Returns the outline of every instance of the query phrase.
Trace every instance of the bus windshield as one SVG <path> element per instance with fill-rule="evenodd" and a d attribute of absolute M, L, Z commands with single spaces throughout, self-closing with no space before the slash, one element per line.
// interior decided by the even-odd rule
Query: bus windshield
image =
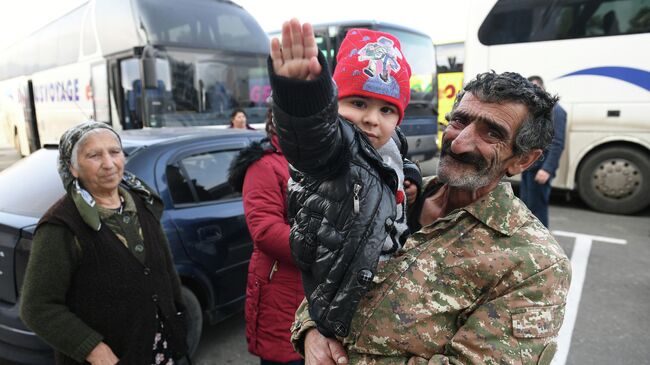
<path fill-rule="evenodd" d="M 126 128 L 137 128 L 146 125 L 151 127 L 205 125 L 229 125 L 230 115 L 235 108 L 241 108 L 246 111 L 249 124 L 264 123 L 267 106 L 266 99 L 270 94 L 265 55 L 220 55 L 182 51 L 168 51 L 165 58 L 156 59 L 157 89 L 147 89 L 143 101 L 141 82 L 138 69 L 139 59 L 134 58 L 121 61 L 122 85 L 124 92 L 124 117 Z M 143 123 L 142 118 L 148 119 L 148 124 Z"/>
<path fill-rule="evenodd" d="M 151 44 L 169 46 L 213 49 L 244 52 L 260 52 L 267 53 L 269 45 L 265 33 L 253 18 L 243 9 L 228 2 L 197 0 L 189 0 L 168 2 L 157 0 L 138 0 L 142 22 Z"/>

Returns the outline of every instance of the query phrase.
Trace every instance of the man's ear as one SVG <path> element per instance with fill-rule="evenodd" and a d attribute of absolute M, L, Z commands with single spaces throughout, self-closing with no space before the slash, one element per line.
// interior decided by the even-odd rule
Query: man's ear
<path fill-rule="evenodd" d="M 507 176 L 514 176 L 519 174 L 527 169 L 535 162 L 539 159 L 543 152 L 543 150 L 539 149 L 535 149 L 523 154 L 515 157 L 509 165 L 507 169 Z"/>

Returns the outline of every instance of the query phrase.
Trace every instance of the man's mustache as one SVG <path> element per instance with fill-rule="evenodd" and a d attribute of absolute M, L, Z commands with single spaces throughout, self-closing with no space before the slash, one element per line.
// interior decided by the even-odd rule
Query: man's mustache
<path fill-rule="evenodd" d="M 455 160 L 462 163 L 469 164 L 475 167 L 478 172 L 486 168 L 488 164 L 486 160 L 483 157 L 476 153 L 470 153 L 470 152 L 459 154 L 453 153 L 451 150 L 451 141 L 443 141 L 441 148 L 441 157 L 449 156 Z"/>

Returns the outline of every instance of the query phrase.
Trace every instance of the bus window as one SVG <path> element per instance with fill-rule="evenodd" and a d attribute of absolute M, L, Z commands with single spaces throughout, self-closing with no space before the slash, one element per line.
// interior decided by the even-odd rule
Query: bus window
<path fill-rule="evenodd" d="M 141 10 L 143 25 L 152 43 L 162 45 L 250 52 L 263 52 L 268 53 L 268 39 L 261 28 L 245 10 L 239 7 L 215 1 L 208 2 L 200 0 L 187 0 L 180 2 L 162 2 L 158 0 L 137 0 Z"/>
<path fill-rule="evenodd" d="M 143 121 L 148 121 L 148 126 L 155 127 L 160 127 L 160 117 L 165 114 L 174 112 L 176 109 L 176 105 L 172 96 L 172 89 L 171 74 L 169 62 L 165 59 L 156 59 L 156 65 L 157 87 L 154 89 L 145 89 L 143 93 L 142 81 L 140 75 L 140 60 L 134 58 L 121 61 L 121 83 L 124 94 L 123 98 L 124 102 L 124 129 L 142 128 L 146 123 Z"/>
<path fill-rule="evenodd" d="M 607 1 L 573 0 L 562 0 L 551 3 L 528 0 L 503 0 L 497 2 L 479 29 L 479 40 L 485 45 L 493 45 L 591 37 L 609 36 L 625 34 L 644 33 L 650 32 L 650 0 L 611 0 Z"/>
<path fill-rule="evenodd" d="M 150 127 L 202 125 L 228 125 L 230 114 L 234 108 L 242 108 L 246 110 L 250 124 L 260 124 L 264 122 L 267 105 L 266 100 L 270 94 L 270 90 L 265 59 L 262 55 L 256 56 L 222 57 L 217 55 L 178 51 L 165 52 L 164 59 L 157 60 L 156 70 L 159 88 L 147 90 L 143 105 L 139 74 L 139 59 L 130 59 L 122 61 L 122 86 L 124 90 L 125 128 L 138 128 L 147 119 Z"/>
<path fill-rule="evenodd" d="M 127 59 L 120 62 L 121 84 L 124 91 L 124 114 L 123 118 L 124 122 L 123 129 L 130 129 L 139 127 L 141 128 L 143 124 L 138 112 L 140 109 L 135 89 L 135 82 L 140 80 L 139 67 L 139 59 Z"/>
<path fill-rule="evenodd" d="M 83 26 L 82 35 L 82 54 L 85 56 L 89 56 L 94 54 L 97 50 L 97 44 L 94 31 L 95 25 L 95 21 L 93 16 L 91 12 L 88 12 L 85 17 Z"/>

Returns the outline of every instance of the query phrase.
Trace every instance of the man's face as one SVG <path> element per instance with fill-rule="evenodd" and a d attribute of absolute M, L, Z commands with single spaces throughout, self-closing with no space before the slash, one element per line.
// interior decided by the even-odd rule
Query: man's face
<path fill-rule="evenodd" d="M 456 109 L 452 111 L 449 123 L 443 137 L 438 173 L 440 180 L 450 185 L 470 190 L 475 190 L 498 182 L 505 173 L 516 174 L 520 172 L 521 162 L 513 153 L 514 140 L 516 132 L 528 114 L 527 107 L 523 104 L 511 102 L 503 103 L 491 103 L 483 102 L 470 93 L 466 93 Z"/>
<path fill-rule="evenodd" d="M 396 106 L 388 102 L 379 99 L 357 96 L 350 96 L 339 100 L 339 114 L 356 125 L 360 129 L 364 132 L 375 149 L 382 147 L 391 137 L 399 120 L 399 113 Z"/>

